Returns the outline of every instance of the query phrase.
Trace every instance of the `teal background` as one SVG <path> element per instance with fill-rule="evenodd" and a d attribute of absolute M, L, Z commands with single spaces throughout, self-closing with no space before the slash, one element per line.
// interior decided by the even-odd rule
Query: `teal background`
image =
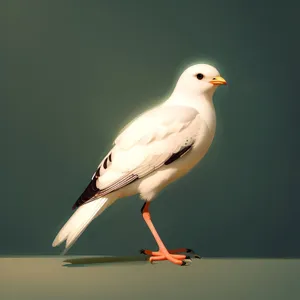
<path fill-rule="evenodd" d="M 218 125 L 216 137 L 208 155 L 191 173 L 166 189 L 152 205 L 153 220 L 168 247 L 192 247 L 204 257 L 299 257 L 300 250 L 299 231 L 299 206 L 298 172 L 299 134 L 297 129 L 299 105 L 298 85 L 299 71 L 299 30 L 298 5 L 296 1 L 237 1 L 170 1 L 29 1 L 14 0 L 0 2 L 1 38 L 0 64 L 1 134 L 1 173 L 0 254 L 57 254 L 60 250 L 51 248 L 51 243 L 57 232 L 71 214 L 71 207 L 88 182 L 100 160 L 106 153 L 119 130 L 136 115 L 156 104 L 169 94 L 182 70 L 192 63 L 207 62 L 216 66 L 229 84 L 217 90 L 214 100 L 218 117 Z M 71 254 L 129 255 L 137 253 L 140 248 L 154 248 L 155 244 L 140 214 L 141 201 L 134 197 L 118 202 L 92 223 L 71 250 Z"/>

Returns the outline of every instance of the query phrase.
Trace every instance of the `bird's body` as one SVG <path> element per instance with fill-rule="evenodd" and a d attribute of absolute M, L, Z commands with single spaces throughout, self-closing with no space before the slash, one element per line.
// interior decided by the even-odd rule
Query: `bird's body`
<path fill-rule="evenodd" d="M 106 208 L 118 199 L 133 195 L 140 194 L 141 198 L 148 202 L 152 201 L 160 191 L 172 182 L 189 172 L 206 154 L 214 138 L 216 127 L 216 116 L 212 98 L 214 92 L 217 85 L 227 83 L 219 75 L 216 69 L 207 65 L 196 65 L 187 69 L 180 77 L 172 95 L 162 104 L 144 113 L 124 128 L 115 140 L 113 148 L 102 161 L 95 172 L 89 185 L 74 205 L 78 209 L 57 236 L 52 245 L 56 246 L 66 240 L 66 250 L 70 248 L 91 221 L 96 217 Z M 205 72 L 205 76 L 201 72 Z"/>

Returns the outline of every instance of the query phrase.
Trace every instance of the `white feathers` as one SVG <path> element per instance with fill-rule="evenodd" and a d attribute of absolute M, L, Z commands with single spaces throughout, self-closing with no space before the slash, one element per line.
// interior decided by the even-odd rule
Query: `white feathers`
<path fill-rule="evenodd" d="M 196 127 L 199 127 L 202 122 L 199 117 L 199 112 L 194 108 L 176 105 L 177 106 L 160 106 L 147 112 L 139 117 L 120 134 L 115 141 L 115 146 L 112 150 L 112 162 L 104 171 L 100 170 L 101 175 L 96 182 L 99 189 L 105 189 L 122 178 L 126 175 L 131 174 L 137 175 L 141 178 L 162 166 L 167 159 L 183 147 L 192 144 L 197 131 Z"/>
<path fill-rule="evenodd" d="M 123 150 L 128 150 L 134 146 L 141 145 L 146 145 L 152 142 L 165 139 L 169 135 L 178 133 L 189 125 L 191 121 L 193 121 L 199 112 L 193 108 L 184 106 L 177 105 L 175 106 L 159 106 L 143 114 L 123 130 L 120 135 L 116 138 L 115 143 L 117 147 Z"/>
<path fill-rule="evenodd" d="M 57 246 L 66 240 L 66 247 L 64 253 L 72 246 L 93 219 L 118 198 L 125 197 L 139 193 L 142 198 L 150 201 L 155 198 L 158 192 L 173 181 L 184 175 L 198 163 L 206 153 L 214 137 L 216 125 L 216 117 L 212 98 L 217 84 L 222 84 L 226 81 L 219 76 L 219 72 L 213 67 L 208 65 L 194 65 L 186 70 L 180 77 L 172 94 L 165 102 L 141 115 L 126 126 L 116 139 L 112 149 L 101 162 L 97 171 L 97 180 L 92 190 L 92 195 L 88 195 L 87 200 L 92 198 L 93 200 L 80 206 L 54 239 L 53 246 Z M 101 196 L 101 191 L 104 198 L 94 199 Z"/>
<path fill-rule="evenodd" d="M 57 235 L 51 246 L 55 247 L 59 245 L 66 240 L 66 245 L 63 254 L 65 254 L 75 242 L 90 223 L 93 219 L 107 208 L 110 203 L 108 198 L 101 198 L 85 204 L 78 208 L 72 216 L 63 227 Z"/>

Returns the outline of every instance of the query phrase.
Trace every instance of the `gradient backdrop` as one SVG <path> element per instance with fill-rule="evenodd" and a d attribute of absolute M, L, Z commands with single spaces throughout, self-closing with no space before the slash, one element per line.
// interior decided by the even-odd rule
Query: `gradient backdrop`
<path fill-rule="evenodd" d="M 169 94 L 182 70 L 192 63 L 207 62 L 215 65 L 228 82 L 228 86 L 219 88 L 214 97 L 218 118 L 218 125 L 216 137 L 208 155 L 189 175 L 167 188 L 152 205 L 153 220 L 168 247 L 191 247 L 205 257 L 300 257 L 299 225 L 299 192 L 296 182 L 299 148 L 297 127 L 299 64 L 299 20 L 296 1 L 242 1 L 238 0 L 214 1 L 30 1 L 0 1 L 1 23 L 0 81 L 1 117 L 1 173 L 0 254 L 58 254 L 60 250 L 51 248 L 53 238 L 72 212 L 71 207 L 86 185 L 103 155 L 108 151 L 115 136 L 124 125 L 138 114 L 156 104 Z M 155 244 L 140 214 L 142 203 L 137 196 L 119 201 L 91 224 L 71 250 L 69 254 L 134 255 L 141 248 L 153 248 Z"/>

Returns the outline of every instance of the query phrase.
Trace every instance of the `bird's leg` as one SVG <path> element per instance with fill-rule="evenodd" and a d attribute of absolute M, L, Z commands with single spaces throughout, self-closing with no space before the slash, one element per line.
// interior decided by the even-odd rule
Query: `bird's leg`
<path fill-rule="evenodd" d="M 155 252 L 148 250 L 143 250 L 145 254 L 150 255 L 151 255 L 150 259 L 149 260 L 150 262 L 157 261 L 168 260 L 173 263 L 181 266 L 186 265 L 186 263 L 185 259 L 189 259 L 191 257 L 184 255 L 173 254 L 173 253 L 177 253 L 182 251 L 174 252 L 175 250 L 171 251 L 171 252 L 167 250 L 161 239 L 154 226 L 151 220 L 149 209 L 150 202 L 146 202 L 142 208 L 142 215 L 152 234 L 157 243 L 159 250 Z M 188 250 L 186 249 L 176 249 L 179 250 Z"/>

